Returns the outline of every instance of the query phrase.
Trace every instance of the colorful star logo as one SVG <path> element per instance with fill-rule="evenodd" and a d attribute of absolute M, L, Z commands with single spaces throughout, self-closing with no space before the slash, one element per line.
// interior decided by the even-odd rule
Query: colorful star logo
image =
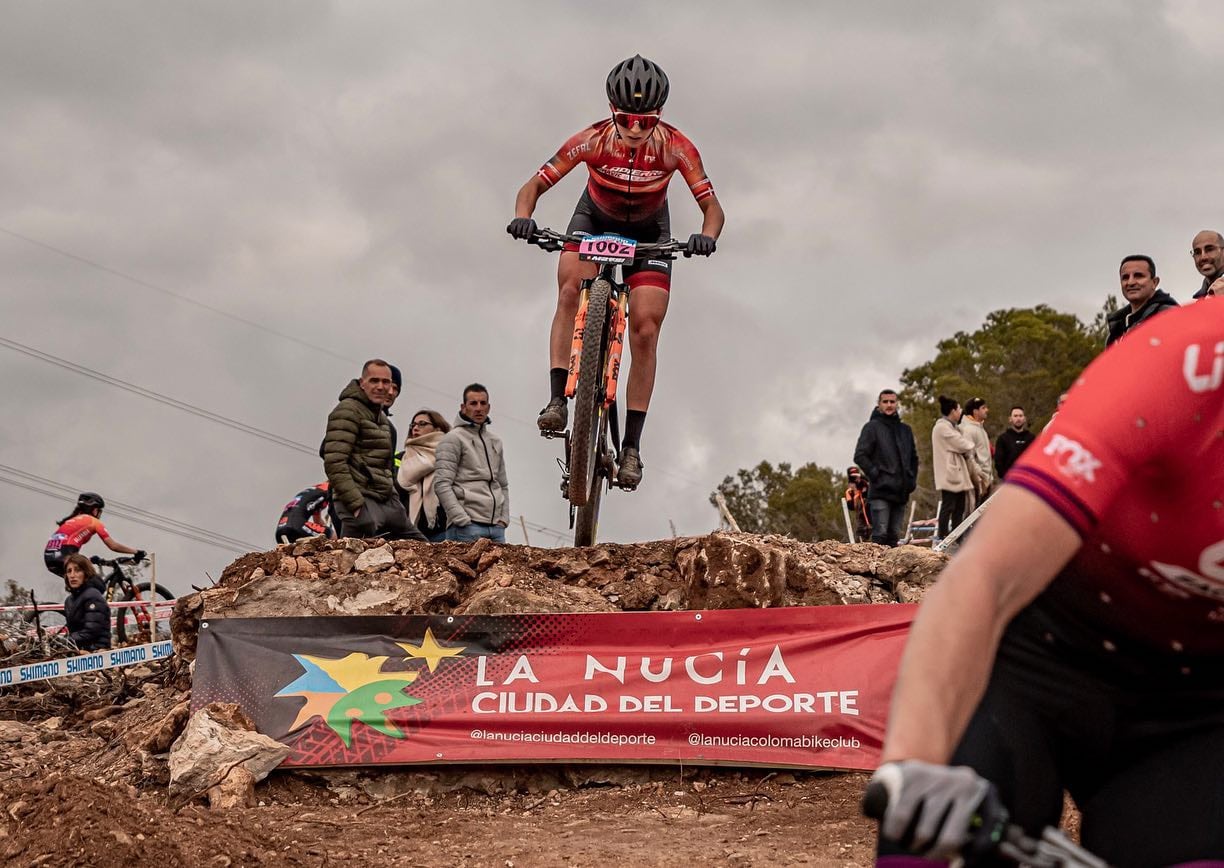
<path fill-rule="evenodd" d="M 422 700 L 403 693 L 407 686 L 417 680 L 421 670 L 383 671 L 383 665 L 391 658 L 354 652 L 338 659 L 311 655 L 293 654 L 304 673 L 274 695 L 278 697 L 301 697 L 305 700 L 289 730 L 296 730 L 318 717 L 340 738 L 346 748 L 352 747 L 353 724 L 362 723 L 392 738 L 406 737 L 386 716 L 390 711 L 419 704 Z M 397 643 L 411 659 L 423 660 L 432 674 L 443 659 L 460 655 L 466 646 L 445 647 L 437 643 L 428 627 L 420 644 Z"/>
<path fill-rule="evenodd" d="M 421 659 L 425 661 L 431 673 L 434 672 L 442 659 L 458 656 L 465 650 L 465 646 L 451 647 L 440 646 L 436 641 L 431 629 L 427 627 L 424 637 L 420 645 L 416 646 L 405 643 L 396 643 L 412 658 Z"/>

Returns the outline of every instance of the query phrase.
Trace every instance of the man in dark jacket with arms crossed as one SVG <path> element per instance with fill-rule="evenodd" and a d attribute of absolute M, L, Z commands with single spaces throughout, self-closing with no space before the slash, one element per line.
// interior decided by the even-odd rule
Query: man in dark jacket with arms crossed
<path fill-rule="evenodd" d="M 425 539 L 411 523 L 393 487 L 393 460 L 394 446 L 392 428 L 383 408 L 391 402 L 393 383 L 391 366 L 380 358 L 365 362 L 360 380 L 353 380 L 341 393 L 339 403 L 329 416 L 322 449 L 324 465 L 337 515 L 341 521 L 340 535 L 344 537 L 371 537 L 384 534 L 393 539 Z"/>
<path fill-rule="evenodd" d="M 916 489 L 918 458 L 912 429 L 899 418 L 897 392 L 886 388 L 878 395 L 878 405 L 861 431 L 854 454 L 854 462 L 866 475 L 870 485 L 868 502 L 872 521 L 872 542 L 895 547 L 900 537 L 904 521 L 904 508 L 909 496 Z"/>

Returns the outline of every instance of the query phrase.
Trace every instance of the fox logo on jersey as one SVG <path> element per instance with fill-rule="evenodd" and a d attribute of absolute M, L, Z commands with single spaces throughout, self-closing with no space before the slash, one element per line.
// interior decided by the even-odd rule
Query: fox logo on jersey
<path fill-rule="evenodd" d="M 1078 442 L 1056 433 L 1044 450 L 1044 454 L 1055 457 L 1061 471 L 1064 475 L 1074 478 L 1080 478 L 1089 483 L 1095 482 L 1095 470 L 1102 466 L 1102 462 Z"/>
<path fill-rule="evenodd" d="M 1196 343 L 1188 346 L 1185 352 L 1183 367 L 1183 373 L 1190 390 L 1197 394 L 1218 390 L 1224 380 L 1224 341 L 1214 345 L 1214 358 L 1210 365 L 1209 373 L 1199 374 L 1200 358 L 1202 354 L 1202 345 Z"/>

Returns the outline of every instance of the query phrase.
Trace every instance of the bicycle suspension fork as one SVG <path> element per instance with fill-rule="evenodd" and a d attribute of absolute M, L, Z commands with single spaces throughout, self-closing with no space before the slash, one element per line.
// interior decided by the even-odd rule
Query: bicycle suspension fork
<path fill-rule="evenodd" d="M 582 349 L 583 337 L 589 304 L 589 291 L 590 281 L 583 281 L 580 293 L 578 309 L 575 317 L 565 394 L 566 398 L 573 398 L 577 387 Z"/>
<path fill-rule="evenodd" d="M 618 302 L 612 312 L 613 319 L 609 330 L 610 340 L 606 370 L 607 372 L 605 406 L 609 407 L 616 401 L 617 385 L 624 345 L 625 334 L 627 326 L 629 293 L 626 291 L 619 294 Z"/>

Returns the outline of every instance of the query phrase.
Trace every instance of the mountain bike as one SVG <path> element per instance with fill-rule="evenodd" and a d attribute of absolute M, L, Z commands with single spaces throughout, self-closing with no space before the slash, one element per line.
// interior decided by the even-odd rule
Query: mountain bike
<path fill-rule="evenodd" d="M 988 857 L 999 856 L 1011 863 L 1039 868 L 1108 868 L 1108 863 L 1072 842 L 1058 829 L 1046 827 L 1038 838 L 1031 837 L 1020 827 L 1010 822 L 1008 811 L 1002 804 L 992 786 L 970 823 L 972 835 L 962 854 L 966 865 L 976 864 Z M 888 791 L 882 783 L 876 781 L 869 784 L 863 798 L 863 811 L 866 816 L 877 821 L 882 820 L 888 803 Z"/>
<path fill-rule="evenodd" d="M 565 397 L 574 399 L 572 424 L 568 432 L 541 431 L 546 438 L 563 437 L 565 442 L 565 461 L 559 462 L 562 472 L 561 491 L 570 503 L 570 528 L 575 531 L 574 546 L 589 546 L 595 542 L 602 493 L 614 486 L 630 491 L 634 487 L 616 483 L 615 458 L 620 446 L 616 391 L 628 322 L 630 293 L 619 272 L 620 267 L 645 257 L 671 260 L 685 250 L 685 243 L 674 239 L 653 243 L 641 243 L 616 235 L 566 235 L 542 228 L 527 241 L 549 252 L 560 252 L 566 243 L 577 244 L 579 259 L 600 264 L 597 275 L 581 283 Z"/>
<path fill-rule="evenodd" d="M 130 639 L 147 643 L 171 638 L 168 617 L 155 617 L 153 587 L 148 581 L 134 581 L 132 577 L 139 578 L 139 562 L 133 557 L 120 557 L 109 561 L 93 555 L 91 562 L 100 567 L 110 567 L 110 573 L 102 576 L 106 584 L 106 598 L 108 602 L 147 602 L 147 605 L 126 606 L 115 610 L 114 629 L 118 644 L 124 644 Z M 176 598 L 160 583 L 156 588 L 156 599 L 160 601 L 173 602 Z M 156 635 L 152 635 L 151 624 L 156 621 Z M 124 572 L 124 567 L 129 567 L 132 575 Z"/>

